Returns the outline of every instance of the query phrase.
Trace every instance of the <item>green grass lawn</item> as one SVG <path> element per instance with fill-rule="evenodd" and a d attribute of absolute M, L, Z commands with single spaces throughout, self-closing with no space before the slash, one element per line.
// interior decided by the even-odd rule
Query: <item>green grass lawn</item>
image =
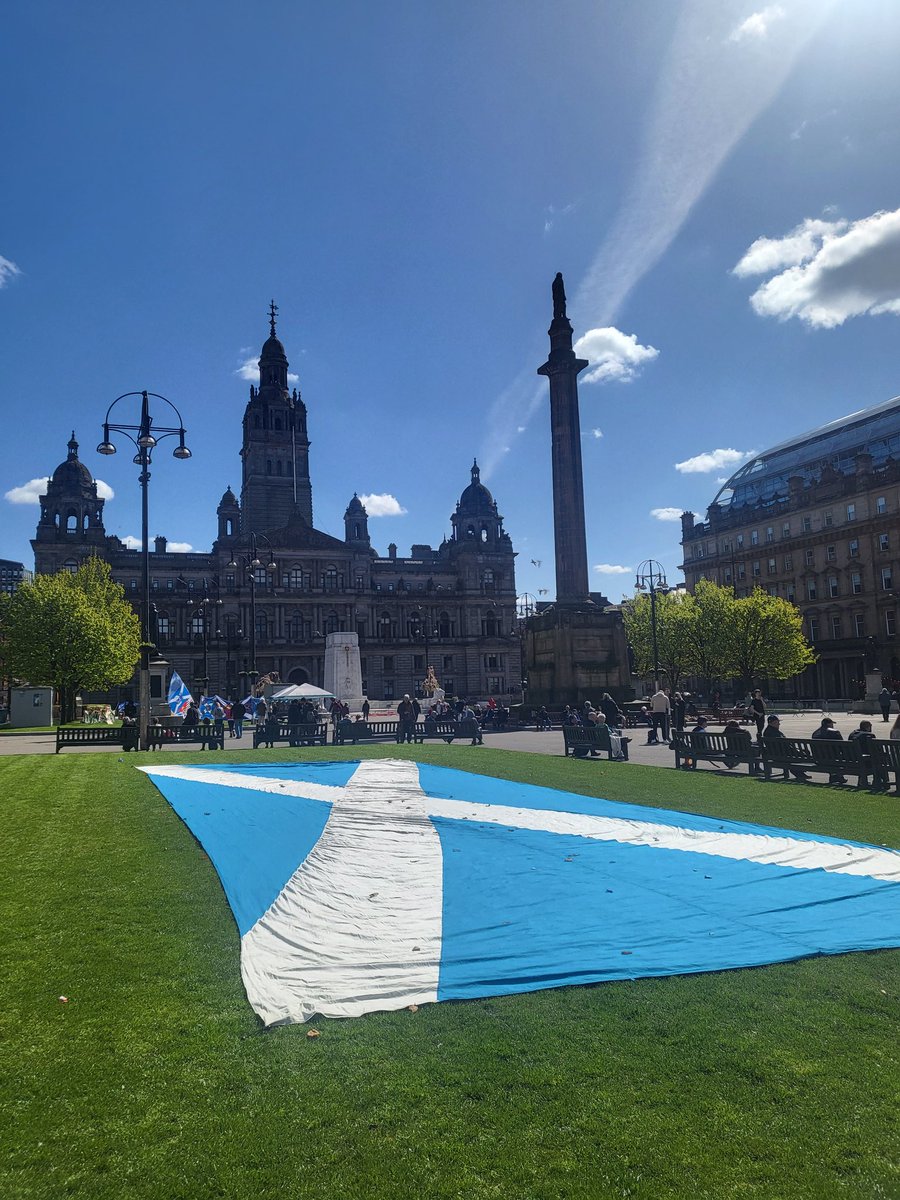
<path fill-rule="evenodd" d="M 237 931 L 210 862 L 134 762 L 208 762 L 202 753 L 120 756 L 114 753 L 2 758 L 0 1037 L 0 1194 L 6 1200 L 28 1197 L 265 1198 L 511 1198 L 857 1198 L 900 1197 L 900 1051 L 897 1034 L 900 951 L 847 955 L 748 970 L 571 988 L 314 1024 L 322 1036 L 309 1040 L 306 1025 L 263 1030 L 241 991 Z M 615 799 L 648 803 L 900 846 L 900 799 L 636 766 L 461 747 L 393 747 L 302 751 L 303 758 L 402 756 Z M 297 750 L 252 754 L 256 761 L 290 761 Z"/>

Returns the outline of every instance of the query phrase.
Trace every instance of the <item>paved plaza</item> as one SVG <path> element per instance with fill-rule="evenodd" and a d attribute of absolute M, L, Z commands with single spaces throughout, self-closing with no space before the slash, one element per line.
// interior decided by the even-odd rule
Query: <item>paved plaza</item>
<path fill-rule="evenodd" d="M 497 733 L 485 732 L 484 745 L 495 749 L 510 750 L 549 755 L 563 755 L 563 735 L 559 728 L 544 732 L 528 729 Z M 647 731 L 643 727 L 627 730 L 631 764 L 674 767 L 674 754 L 665 744 L 646 745 Z M 55 736 L 50 733 L 24 735 L 0 734 L 0 755 L 35 754 L 55 754 Z M 785 736 L 808 737 L 820 725 L 823 713 L 809 713 L 781 715 L 781 728 Z M 833 717 L 837 729 L 846 737 L 864 719 L 871 719 L 876 737 L 886 737 L 894 719 L 893 713 L 890 723 L 884 723 L 879 714 L 866 718 L 861 714 L 835 713 Z M 254 757 L 252 732 L 246 731 L 242 739 L 225 737 L 225 753 L 239 752 Z M 65 756 L 81 753 L 125 753 L 117 746 L 114 750 L 104 746 L 67 746 L 61 753 Z M 698 769 L 723 771 L 722 766 L 701 763 Z M 183 751 L 197 748 L 174 745 L 171 750 Z M 461 738 L 454 744 L 469 745 L 469 739 Z M 739 774 L 747 769 L 737 766 L 732 773 Z M 607 761 L 605 756 L 590 761 Z M 137 762 L 143 755 L 133 754 Z M 712 725 L 713 733 L 721 727 Z M 210 759 L 220 752 L 210 752 Z M 386 745 L 391 743 L 368 743 Z"/>

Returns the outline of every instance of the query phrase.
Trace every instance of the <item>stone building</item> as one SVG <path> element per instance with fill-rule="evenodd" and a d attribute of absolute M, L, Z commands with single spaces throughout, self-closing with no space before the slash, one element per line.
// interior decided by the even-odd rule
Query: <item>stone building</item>
<path fill-rule="evenodd" d="M 155 537 L 150 556 L 151 599 L 156 609 L 157 649 L 196 693 L 205 688 L 229 696 L 247 692 L 251 675 L 275 672 L 283 682 L 324 684 L 325 635 L 332 632 L 356 632 L 359 636 L 364 691 L 372 697 L 389 699 L 418 689 L 430 664 L 447 694 L 518 700 L 522 674 L 519 642 L 515 635 L 515 552 L 494 498 L 481 481 L 477 462 L 450 518 L 451 532 L 437 547 L 417 544 L 403 557 L 392 543 L 384 555 L 372 546 L 366 509 L 354 492 L 345 510 L 343 537 L 314 528 L 306 405 L 287 385 L 288 359 L 276 333 L 273 309 L 270 334 L 259 358 L 260 384 L 251 388 L 243 419 L 240 498 L 227 486 L 216 510 L 216 537 L 209 551 L 171 552 L 165 537 Z M 33 545 L 37 572 L 72 570 L 89 554 L 103 557 L 136 606 L 140 600 L 141 554 L 104 530 L 104 503 L 72 433 L 67 456 L 49 480 Z"/>
<path fill-rule="evenodd" d="M 31 572 L 26 571 L 23 563 L 12 560 L 0 559 L 0 593 L 13 594 L 21 584 L 31 578 Z"/>
<path fill-rule="evenodd" d="M 900 679 L 900 650 L 897 633 L 900 586 L 900 398 L 895 398 L 775 446 L 741 467 L 718 492 L 700 522 L 690 512 L 682 516 L 683 569 L 689 591 L 701 577 L 735 588 L 737 596 L 747 595 L 756 585 L 795 604 L 803 614 L 805 631 L 820 659 L 798 679 L 770 685 L 773 693 L 811 698 L 857 698 L 867 669 L 879 668 L 885 678 Z"/>

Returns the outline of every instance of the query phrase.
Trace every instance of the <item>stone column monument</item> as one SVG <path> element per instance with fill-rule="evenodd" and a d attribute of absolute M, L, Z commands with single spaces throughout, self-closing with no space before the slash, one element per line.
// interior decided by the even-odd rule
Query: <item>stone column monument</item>
<path fill-rule="evenodd" d="M 324 673 L 324 688 L 335 695 L 338 700 L 349 705 L 352 710 L 359 710 L 364 700 L 362 686 L 358 634 L 354 632 L 329 633 L 326 638 Z"/>
<path fill-rule="evenodd" d="M 587 360 L 577 359 L 572 346 L 573 330 L 566 313 L 566 299 L 562 275 L 558 272 L 552 284 L 553 318 L 549 331 L 551 347 L 548 359 L 536 372 L 548 377 L 550 386 L 551 439 L 557 604 L 581 604 L 589 599 L 589 590 L 583 490 L 582 454 L 577 381 L 577 375 L 589 365 Z"/>

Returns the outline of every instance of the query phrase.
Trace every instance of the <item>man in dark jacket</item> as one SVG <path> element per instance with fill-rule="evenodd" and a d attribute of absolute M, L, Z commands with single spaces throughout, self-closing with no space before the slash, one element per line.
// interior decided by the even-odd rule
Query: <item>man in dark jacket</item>
<path fill-rule="evenodd" d="M 774 739 L 784 738 L 784 735 L 780 729 L 780 722 L 777 715 L 771 714 L 767 720 L 766 727 L 762 735 L 763 739 L 770 741 Z M 791 774 L 797 779 L 803 782 L 811 782 L 811 777 L 805 772 L 795 768 L 788 768 Z"/>
<path fill-rule="evenodd" d="M 820 727 L 811 734 L 813 740 L 843 740 L 842 734 L 834 728 L 834 721 L 828 717 L 824 717 L 821 722 Z M 842 784 L 846 784 L 848 780 L 841 774 L 835 774 L 833 773 L 829 775 L 829 783 Z"/>
<path fill-rule="evenodd" d="M 405 742 L 412 743 L 416 723 L 420 709 L 417 701 L 411 701 L 409 694 L 405 694 L 397 709 L 398 723 L 397 744 Z"/>

